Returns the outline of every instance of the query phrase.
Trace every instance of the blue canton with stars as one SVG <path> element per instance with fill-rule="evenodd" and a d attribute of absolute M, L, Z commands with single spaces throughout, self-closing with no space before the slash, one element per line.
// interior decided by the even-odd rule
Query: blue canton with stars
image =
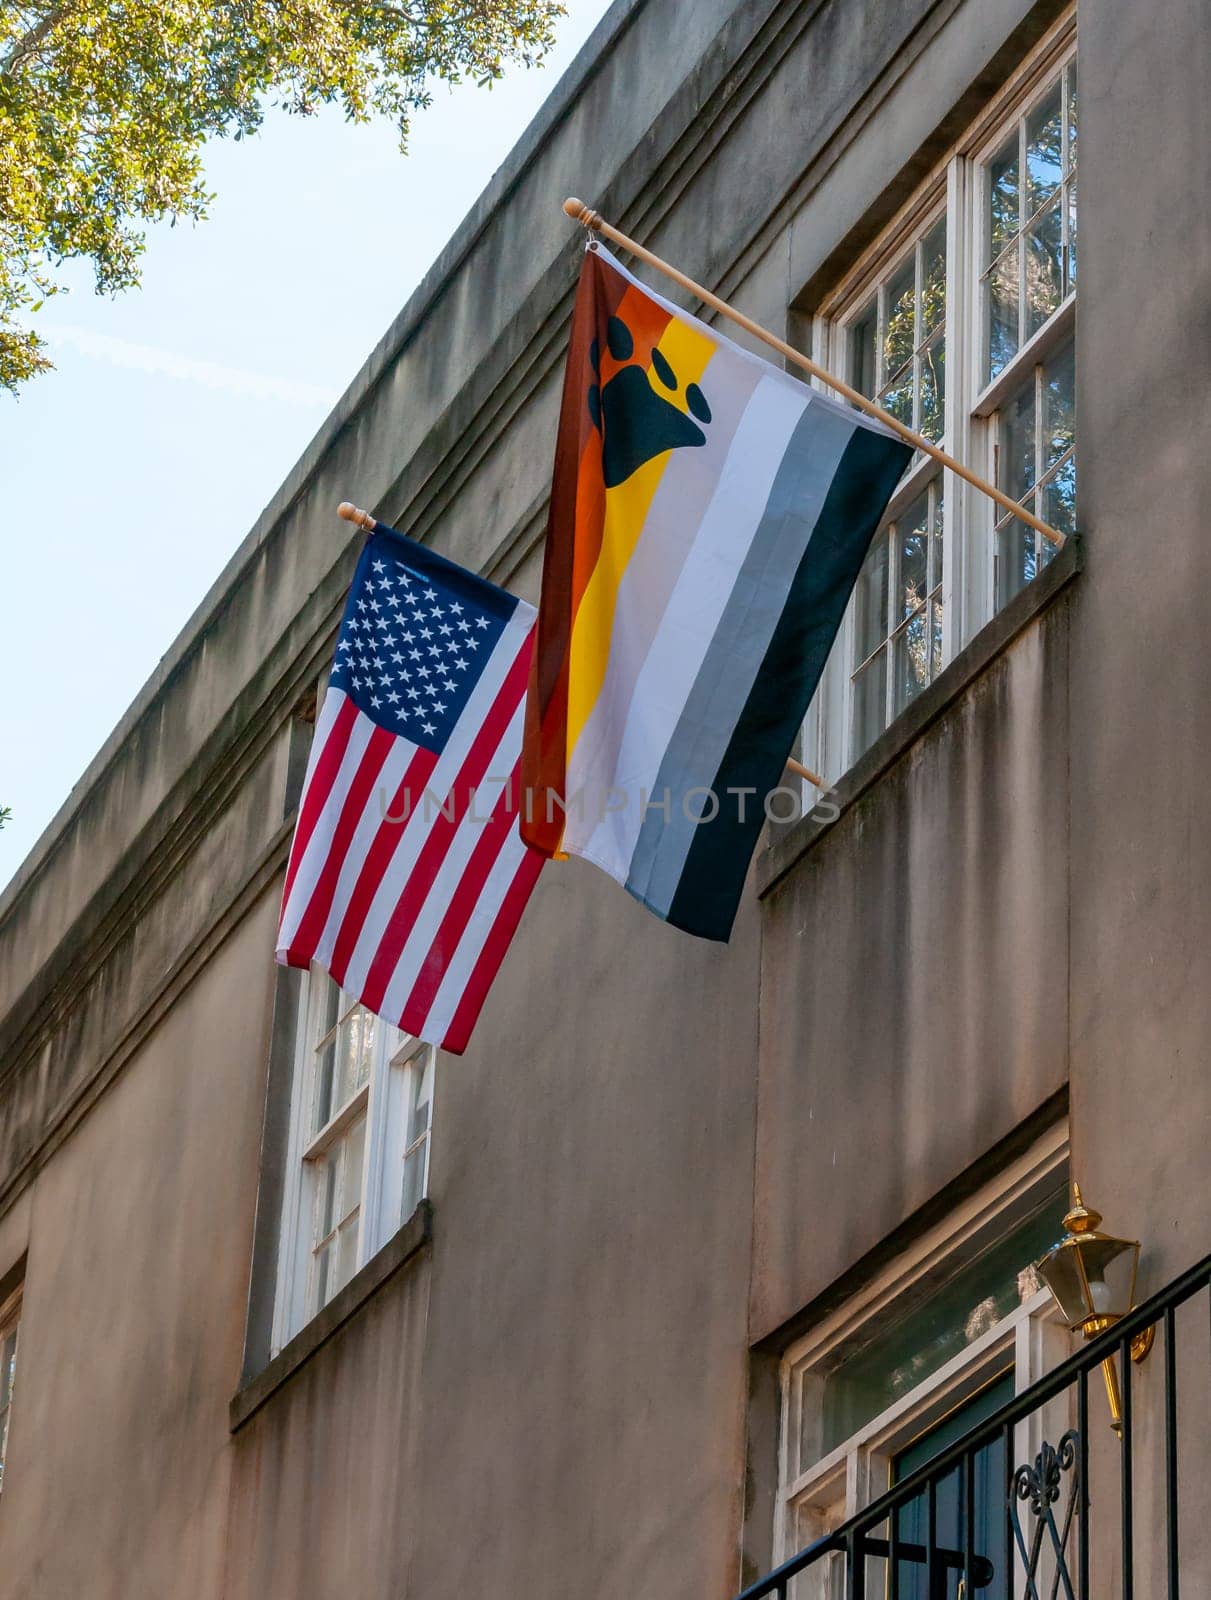
<path fill-rule="evenodd" d="M 340 629 L 330 681 L 353 699 L 358 709 L 382 727 L 438 754 L 444 749 L 493 650 L 519 601 L 512 595 L 381 523 L 367 541 L 359 560 Z"/>

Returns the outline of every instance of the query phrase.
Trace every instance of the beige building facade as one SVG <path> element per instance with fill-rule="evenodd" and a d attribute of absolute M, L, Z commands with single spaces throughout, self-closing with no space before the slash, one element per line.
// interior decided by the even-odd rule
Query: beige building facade
<path fill-rule="evenodd" d="M 342 1595 L 727 1599 L 819 1538 L 850 1539 L 764 1591 L 797 1597 L 1027 1595 L 1037 1519 L 1011 1473 L 1077 1434 L 1056 1479 L 1063 1559 L 1047 1544 L 1037 1570 L 1087 1600 L 1211 1595 L 1208 1471 L 1211 1197 L 1207 616 L 1211 455 L 1203 445 L 1211 211 L 1200 199 L 1211 99 L 1204 8 L 1004 0 L 617 0 L 0 899 L 0 1600 L 323 1600 Z M 802 734 L 801 756 L 827 783 L 766 832 L 730 944 L 711 946 L 664 926 L 582 861 L 545 870 L 465 1057 L 445 1057 L 365 1017 L 323 978 L 274 967 L 275 920 L 315 707 L 359 541 L 334 511 L 345 498 L 534 601 L 564 346 L 582 239 L 559 209 L 570 192 L 853 382 L 1067 534 L 1057 551 L 920 458 L 891 502 Z M 1142 1241 L 1138 1300 L 1185 1280 L 1144 1362 L 1121 1362 L 1126 1429 L 1114 1435 L 1098 1371 L 1045 1388 L 1078 1349 L 1032 1264 L 1060 1231 L 1073 1175 L 1112 1232 Z M 929 1561 L 853 1545 L 853 1518 L 1016 1400 L 1020 1412 L 863 1538 L 934 1548 Z"/>

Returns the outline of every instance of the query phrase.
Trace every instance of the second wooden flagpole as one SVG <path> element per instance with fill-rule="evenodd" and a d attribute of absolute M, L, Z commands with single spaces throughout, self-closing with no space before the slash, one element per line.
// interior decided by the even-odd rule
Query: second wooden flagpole
<path fill-rule="evenodd" d="M 680 284 L 698 299 L 781 354 L 787 360 L 836 391 L 856 407 L 867 413 L 994 501 L 998 505 L 1041 534 L 1057 548 L 1063 545 L 1066 537 L 996 487 L 874 402 L 741 312 L 602 219 L 600 215 L 578 199 L 570 197 L 563 202 L 563 212 L 590 230 L 601 234 Z"/>
<path fill-rule="evenodd" d="M 378 525 L 376 520 L 371 514 L 349 502 L 341 502 L 337 509 L 340 518 L 357 526 L 367 533 L 372 533 Z M 786 764 L 787 768 L 819 789 L 823 790 L 825 786 L 821 777 L 793 758 L 788 758 Z"/>

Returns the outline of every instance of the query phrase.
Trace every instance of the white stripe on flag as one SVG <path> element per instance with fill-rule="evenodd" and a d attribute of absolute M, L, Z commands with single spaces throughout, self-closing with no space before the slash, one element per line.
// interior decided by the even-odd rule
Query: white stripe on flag
<path fill-rule="evenodd" d="M 384 828 L 395 829 L 398 825 L 385 822 L 385 813 L 397 814 L 392 810 L 395 795 L 419 749 L 403 735 L 395 737 L 381 769 L 371 785 L 369 794 L 345 853 L 327 918 L 317 941 L 315 959 L 325 966 L 329 965 L 361 870 L 375 841 Z M 366 721 L 372 730 L 376 724 L 359 711 L 359 719 Z"/>
<path fill-rule="evenodd" d="M 524 718 L 524 692 L 485 769 L 488 777 L 503 780 L 485 788 L 455 827 L 438 872 L 410 930 L 384 994 L 383 1013 L 388 1016 L 401 1015 L 452 899 L 459 890 L 467 864 L 495 804 L 500 800 L 505 781 L 517 763 L 521 750 Z"/>
<path fill-rule="evenodd" d="M 284 908 L 278 944 L 282 951 L 288 950 L 293 942 L 330 853 L 332 832 L 340 816 L 374 730 L 374 724 L 359 712 L 351 727 L 339 767 L 298 867 L 287 904 Z M 330 689 L 326 697 L 343 702 L 348 698 L 342 690 Z M 319 744 L 318 738 L 313 744 L 313 756 Z"/>
<path fill-rule="evenodd" d="M 425 1022 L 426 1038 L 442 1040 L 445 1036 L 481 953 L 494 928 L 504 899 L 529 849 L 520 838 L 518 818 L 514 819 L 480 894 L 473 914 L 437 991 Z"/>

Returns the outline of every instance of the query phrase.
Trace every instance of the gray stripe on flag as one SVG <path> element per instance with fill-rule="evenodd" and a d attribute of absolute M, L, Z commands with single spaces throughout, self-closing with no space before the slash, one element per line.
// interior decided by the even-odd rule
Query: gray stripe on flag
<path fill-rule="evenodd" d="M 655 806 L 645 815 L 628 875 L 626 887 L 660 916 L 669 911 L 698 824 L 685 815 L 687 789 L 712 783 L 763 660 L 845 448 L 854 430 L 856 418 L 832 407 L 809 403 L 795 428 L 768 495 L 766 507 L 737 577 L 722 617 L 660 765 L 653 798 L 661 801 L 667 789 L 671 801 L 669 822 Z M 749 803 L 762 804 L 762 797 L 751 797 Z"/>

